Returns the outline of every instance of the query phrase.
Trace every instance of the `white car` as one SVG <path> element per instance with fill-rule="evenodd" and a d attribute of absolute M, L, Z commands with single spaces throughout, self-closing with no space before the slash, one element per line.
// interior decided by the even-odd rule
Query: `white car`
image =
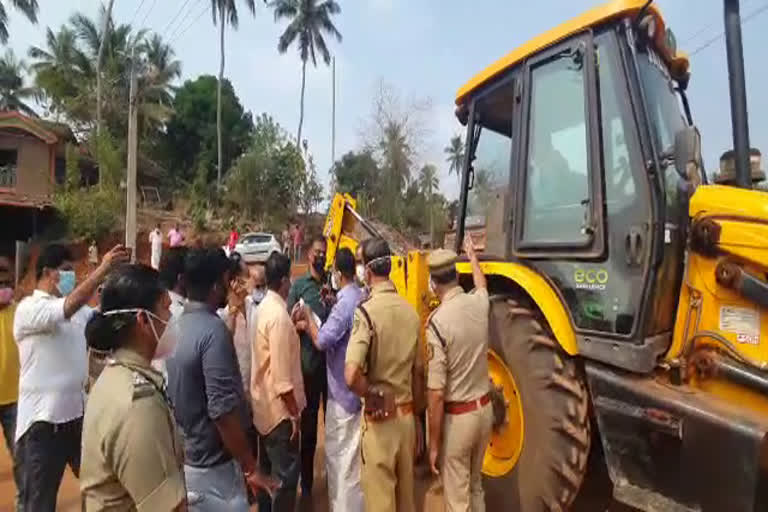
<path fill-rule="evenodd" d="M 235 247 L 235 252 L 238 252 L 246 263 L 264 263 L 271 254 L 282 251 L 280 244 L 274 235 L 267 233 L 248 233 L 241 237 Z"/>

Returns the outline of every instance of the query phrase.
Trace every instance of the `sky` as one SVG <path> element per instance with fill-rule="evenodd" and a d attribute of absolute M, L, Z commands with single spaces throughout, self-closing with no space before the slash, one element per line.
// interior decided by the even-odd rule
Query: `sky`
<path fill-rule="evenodd" d="M 336 158 L 361 146 L 364 122 L 370 112 L 375 89 L 382 80 L 399 91 L 404 101 L 429 99 L 430 109 L 422 114 L 428 137 L 421 147 L 418 163 L 430 162 L 438 165 L 441 191 L 451 199 L 458 195 L 457 177 L 449 175 L 443 150 L 452 135 L 465 132 L 454 116 L 454 97 L 459 87 L 488 65 L 531 38 L 599 4 L 603 0 L 539 0 L 526 2 L 502 0 L 338 0 L 343 12 L 333 20 L 343 36 L 343 42 L 329 44 L 336 59 L 337 87 Z M 275 23 L 271 10 L 258 0 L 255 18 L 251 16 L 241 0 L 236 0 L 241 8 L 239 30 L 228 29 L 226 36 L 226 76 L 231 80 L 244 107 L 255 115 L 267 111 L 292 135 L 298 126 L 301 68 L 298 52 L 292 49 L 280 56 L 276 44 L 285 22 Z M 169 39 L 183 67 L 183 80 L 218 73 L 219 55 L 218 33 L 210 18 L 210 0 L 115 0 L 113 15 L 118 22 L 144 26 Z M 720 154 L 732 146 L 725 43 L 722 37 L 691 57 L 692 77 L 688 92 L 695 123 L 701 130 L 704 159 L 710 176 L 717 167 Z M 768 152 L 768 95 L 760 94 L 768 79 L 763 52 L 768 45 L 768 12 L 763 12 L 744 24 L 743 30 L 751 145 Z M 317 69 L 308 65 L 304 131 L 324 185 L 328 184 L 328 170 L 331 166 L 331 121 L 332 81 L 330 68 L 319 61 Z M 679 48 L 690 53 L 723 31 L 723 0 L 656 0 L 670 28 L 676 33 Z M 77 10 L 96 17 L 100 0 L 40 0 L 39 24 L 33 25 L 10 7 L 10 45 L 18 55 L 25 55 L 30 45 L 44 45 L 46 26 L 56 29 Z M 742 0 L 742 17 L 768 4 L 767 0 Z"/>

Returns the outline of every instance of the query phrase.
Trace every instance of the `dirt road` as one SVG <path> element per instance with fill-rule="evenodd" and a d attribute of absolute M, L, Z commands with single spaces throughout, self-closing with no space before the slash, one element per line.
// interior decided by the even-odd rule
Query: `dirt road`
<path fill-rule="evenodd" d="M 0 512 L 13 512 L 13 499 L 15 491 L 12 475 L 10 458 L 4 443 L 0 443 L 0 505 Z M 319 429 L 318 452 L 316 456 L 315 470 L 316 478 L 313 493 L 314 512 L 328 512 L 328 500 L 325 479 L 324 458 L 323 449 L 324 441 L 321 428 Z M 443 510 L 440 492 L 437 485 L 429 478 L 417 478 L 417 498 L 420 510 L 431 512 L 439 512 Z M 59 492 L 57 511 L 62 512 L 80 512 L 80 496 L 77 480 L 68 469 Z M 255 506 L 252 511 L 258 511 Z"/>

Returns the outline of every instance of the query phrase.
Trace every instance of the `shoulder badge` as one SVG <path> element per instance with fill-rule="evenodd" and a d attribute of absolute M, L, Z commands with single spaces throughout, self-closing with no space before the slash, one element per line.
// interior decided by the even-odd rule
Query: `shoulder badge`
<path fill-rule="evenodd" d="M 360 318 L 358 315 L 354 315 L 353 320 L 352 330 L 351 333 L 352 335 L 356 334 L 359 329 L 360 325 Z"/>
<path fill-rule="evenodd" d="M 135 400 L 153 395 L 156 391 L 155 386 L 144 376 L 140 372 L 132 371 L 133 383 L 133 393 L 132 398 Z"/>

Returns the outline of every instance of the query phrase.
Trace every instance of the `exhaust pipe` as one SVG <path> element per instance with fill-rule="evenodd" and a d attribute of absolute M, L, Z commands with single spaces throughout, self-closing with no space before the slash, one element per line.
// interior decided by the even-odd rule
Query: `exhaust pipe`
<path fill-rule="evenodd" d="M 724 17 L 730 92 L 731 114 L 734 149 L 736 186 L 743 188 L 751 188 L 752 182 L 750 168 L 750 149 L 744 64 L 739 0 L 724 0 Z"/>

